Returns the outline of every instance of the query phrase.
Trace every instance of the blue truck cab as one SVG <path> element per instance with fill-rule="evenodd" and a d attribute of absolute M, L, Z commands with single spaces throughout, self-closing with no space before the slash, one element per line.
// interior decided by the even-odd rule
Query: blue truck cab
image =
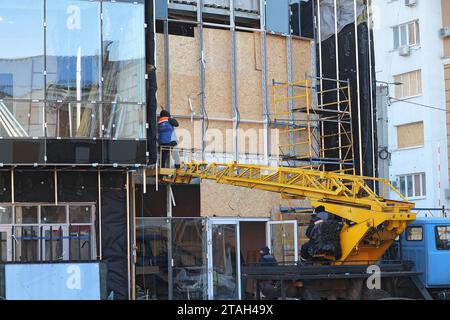
<path fill-rule="evenodd" d="M 437 294 L 447 296 L 450 290 L 450 218 L 432 218 L 418 217 L 415 221 L 410 224 L 402 235 L 401 244 L 401 249 L 402 259 L 413 262 L 413 271 L 420 272 L 419 278 L 425 288 L 436 297 Z"/>

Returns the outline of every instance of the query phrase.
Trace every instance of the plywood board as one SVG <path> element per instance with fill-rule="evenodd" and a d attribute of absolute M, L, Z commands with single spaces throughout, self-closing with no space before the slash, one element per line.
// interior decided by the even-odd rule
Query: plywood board
<path fill-rule="evenodd" d="M 241 154 L 260 155 L 264 155 L 264 128 L 263 124 L 253 123 L 240 123 L 238 127 L 238 152 Z"/>
<path fill-rule="evenodd" d="M 288 78 L 287 49 L 286 38 L 281 36 L 273 35 L 267 35 L 267 76 L 268 84 L 267 88 L 268 96 L 268 108 L 270 113 L 274 113 L 275 109 L 273 101 L 273 90 L 272 81 L 274 80 L 278 82 L 288 82 Z M 277 112 L 288 112 L 287 104 L 280 104 Z M 287 96 L 287 90 L 283 90 L 279 89 L 276 95 L 283 96 Z"/>
<path fill-rule="evenodd" d="M 199 79 L 198 54 L 198 45 L 196 37 L 190 37 L 174 35 L 169 35 L 169 44 L 170 84 L 171 114 L 190 115 L 189 98 L 191 99 L 194 110 L 197 114 L 200 114 L 199 101 Z"/>
<path fill-rule="evenodd" d="M 218 121 L 214 121 L 210 120 L 209 122 L 208 129 L 205 134 L 205 149 L 207 152 L 224 153 L 222 152 L 233 153 L 233 122 Z"/>
<path fill-rule="evenodd" d="M 279 205 L 279 195 L 275 193 L 245 188 L 219 184 L 213 181 L 204 180 L 201 184 L 201 216 L 231 216 L 252 217 L 271 217 L 272 209 L 277 210 Z"/>
<path fill-rule="evenodd" d="M 204 56 L 206 66 L 205 73 L 205 105 L 209 117 L 213 117 L 232 118 L 232 104 L 231 61 L 230 38 L 230 32 L 227 30 L 221 30 L 204 28 L 203 38 Z"/>
<path fill-rule="evenodd" d="M 415 122 L 417 123 L 406 124 L 397 126 L 397 148 L 404 148 L 418 146 L 422 146 L 424 143 L 424 127 L 423 122 Z"/>
<path fill-rule="evenodd" d="M 262 72 L 260 66 L 257 65 L 261 63 L 260 59 L 261 53 L 260 38 L 259 33 L 236 32 L 236 69 L 237 105 L 241 118 L 246 119 L 261 120 L 263 119 L 262 96 Z"/>

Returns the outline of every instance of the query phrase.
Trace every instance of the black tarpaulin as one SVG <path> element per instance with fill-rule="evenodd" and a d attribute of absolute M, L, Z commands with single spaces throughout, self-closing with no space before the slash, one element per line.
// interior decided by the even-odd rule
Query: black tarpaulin
<path fill-rule="evenodd" d="M 155 35 L 155 29 L 153 11 L 154 4 L 153 0 L 145 0 L 145 21 L 147 25 L 146 32 L 146 60 L 148 80 L 147 83 L 147 121 L 148 125 L 147 132 L 147 148 L 149 155 L 149 163 L 156 163 L 157 159 L 157 154 L 156 139 L 157 135 L 156 124 L 156 116 L 157 102 L 156 97 L 157 85 L 155 63 L 155 43 L 154 39 Z"/>
<path fill-rule="evenodd" d="M 112 290 L 114 293 L 114 299 L 121 300 L 125 300 L 129 298 L 128 293 L 128 276 L 127 245 L 127 214 L 126 199 L 125 174 L 121 172 L 116 173 L 111 172 L 101 174 L 101 196 L 102 218 L 101 224 L 102 230 L 102 260 L 106 262 L 108 267 L 108 277 L 107 281 L 108 291 L 108 295 Z"/>

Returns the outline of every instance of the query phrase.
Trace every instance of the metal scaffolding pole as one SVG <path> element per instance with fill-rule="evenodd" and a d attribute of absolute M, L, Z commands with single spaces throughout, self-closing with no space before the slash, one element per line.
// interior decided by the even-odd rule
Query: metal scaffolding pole
<path fill-rule="evenodd" d="M 339 52 L 338 25 L 337 4 L 337 0 L 334 0 L 334 17 L 335 39 L 335 44 L 336 66 L 336 78 L 338 81 L 336 82 L 337 88 L 337 108 L 339 112 L 341 110 L 340 91 L 340 73 Z M 342 159 L 342 148 L 341 129 L 341 125 L 342 124 L 338 123 L 338 133 L 339 159 Z M 342 164 L 339 165 L 339 170 L 343 170 Z"/>
<path fill-rule="evenodd" d="M 261 34 L 260 32 L 261 40 L 261 65 L 262 73 L 261 71 L 262 85 L 262 102 L 263 110 L 264 132 L 263 138 L 264 140 L 264 164 L 269 165 L 270 142 L 269 127 L 269 113 L 268 108 L 267 85 L 267 48 L 265 12 L 265 0 L 260 0 L 260 24 Z"/>
<path fill-rule="evenodd" d="M 367 0 L 367 16 L 368 36 L 369 58 L 369 64 L 370 72 L 369 70 L 370 82 L 370 97 L 371 123 L 372 145 L 372 176 L 376 177 L 376 155 L 375 148 L 377 147 L 375 144 L 375 135 L 374 116 L 374 112 L 373 89 L 373 81 L 372 58 L 372 46 L 371 31 L 372 27 L 371 22 L 371 0 Z"/>
<path fill-rule="evenodd" d="M 206 131 L 205 120 L 206 116 L 205 99 L 205 66 L 204 62 L 203 39 L 203 0 L 197 0 L 197 9 L 198 43 L 198 54 L 199 76 L 199 93 L 200 111 L 202 119 L 201 122 L 200 142 L 201 148 L 201 160 L 204 161 L 205 159 L 205 135 Z"/>
<path fill-rule="evenodd" d="M 170 54 L 169 49 L 170 51 L 169 44 L 169 24 L 168 20 L 164 20 L 164 56 L 165 84 L 165 98 L 166 102 L 165 109 L 170 112 L 171 101 L 170 96 Z"/>
<path fill-rule="evenodd" d="M 238 134 L 239 114 L 238 110 L 237 93 L 237 87 L 236 64 L 236 36 L 235 25 L 234 4 L 234 0 L 229 0 L 230 14 L 230 39 L 231 61 L 231 74 L 232 96 L 232 102 L 233 124 L 233 147 L 234 161 L 239 161 Z"/>

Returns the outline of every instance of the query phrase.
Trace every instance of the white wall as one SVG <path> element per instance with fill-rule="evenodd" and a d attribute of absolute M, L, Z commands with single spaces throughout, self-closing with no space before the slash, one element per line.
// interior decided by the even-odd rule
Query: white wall
<path fill-rule="evenodd" d="M 441 5 L 440 1 L 434 0 L 418 0 L 418 4 L 413 7 L 404 6 L 404 0 L 373 0 L 374 24 L 374 33 L 377 81 L 394 82 L 393 76 L 399 74 L 420 69 L 422 70 L 422 90 L 423 94 L 419 97 L 408 99 L 408 101 L 419 103 L 445 109 L 445 99 L 443 61 L 443 43 L 439 35 L 439 30 L 442 26 Z M 449 188 L 448 177 L 446 112 L 430 109 L 403 102 L 394 102 L 388 107 L 389 129 L 389 149 L 392 153 L 392 160 L 389 169 L 390 180 L 394 181 L 397 175 L 402 174 L 425 172 L 427 180 L 427 194 L 425 198 L 414 200 L 416 207 L 427 207 L 450 206 L 450 200 L 445 198 L 445 189 Z M 413 49 L 409 57 L 400 57 L 397 52 L 393 50 L 393 32 L 391 27 L 411 21 L 419 18 L 421 44 Z M 396 126 L 401 124 L 410 123 L 417 121 L 424 121 L 424 147 L 401 150 L 397 150 L 397 141 Z M 395 86 L 390 84 L 390 96 L 395 96 Z M 440 174 L 438 168 L 439 161 L 441 165 Z M 440 145 L 440 158 L 437 150 Z M 439 180 L 441 185 L 439 190 Z"/>

